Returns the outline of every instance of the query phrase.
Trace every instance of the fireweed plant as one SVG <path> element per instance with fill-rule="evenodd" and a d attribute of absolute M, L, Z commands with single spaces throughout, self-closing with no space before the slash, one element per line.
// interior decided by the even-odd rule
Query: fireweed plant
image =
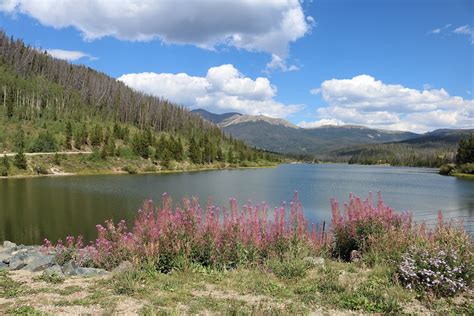
<path fill-rule="evenodd" d="M 239 211 L 236 199 L 230 199 L 230 209 L 216 207 L 210 200 L 206 208 L 202 208 L 196 199 L 184 199 L 181 206 L 173 206 L 170 197 L 164 193 L 162 205 L 158 207 L 150 200 L 146 201 L 136 218 L 131 231 L 123 220 L 116 225 L 111 221 L 106 221 L 104 225 L 97 225 L 98 238 L 88 246 L 84 247 L 81 238 L 67 237 L 66 243 L 60 241 L 54 246 L 46 239 L 44 246 L 45 251 L 55 251 L 59 262 L 71 260 L 82 266 L 90 266 L 111 269 L 126 260 L 139 264 L 143 263 L 152 264 L 159 270 L 166 272 L 176 268 L 183 268 L 190 263 L 217 268 L 229 268 L 248 263 L 258 263 L 270 258 L 276 258 L 280 260 L 306 256 L 320 251 L 325 243 L 325 234 L 314 225 L 309 227 L 296 193 L 287 213 L 286 204 L 274 209 L 272 217 L 267 204 L 258 205 L 245 204 Z"/>
<path fill-rule="evenodd" d="M 131 230 L 123 220 L 116 224 L 107 220 L 104 225 L 97 225 L 98 238 L 85 247 L 82 238 L 67 237 L 66 242 L 59 240 L 56 245 L 45 239 L 44 251 L 55 253 L 57 262 L 61 264 L 72 261 L 79 265 L 103 268 L 110 270 L 126 260 L 139 266 L 145 264 L 165 273 L 198 264 L 210 268 L 227 269 L 246 264 L 263 264 L 267 262 L 299 260 L 309 256 L 330 255 L 336 259 L 349 261 L 353 251 L 357 251 L 366 265 L 383 264 L 390 268 L 400 283 L 411 289 L 442 295 L 454 294 L 472 287 L 472 279 L 474 262 L 472 240 L 460 224 L 445 223 L 440 212 L 436 229 L 429 229 L 423 224 L 413 223 L 411 213 L 398 213 L 385 204 L 379 194 L 375 204 L 371 194 L 364 200 L 351 194 L 341 213 L 338 201 L 331 199 L 332 215 L 332 227 L 327 233 L 322 225 L 310 225 L 304 216 L 302 206 L 296 193 L 288 208 L 285 204 L 270 211 L 268 204 L 245 204 L 239 209 L 236 199 L 230 199 L 230 208 L 218 208 L 210 200 L 204 209 L 196 199 L 183 199 L 181 205 L 173 205 L 169 196 L 164 193 L 160 207 L 148 199 L 139 211 Z"/>

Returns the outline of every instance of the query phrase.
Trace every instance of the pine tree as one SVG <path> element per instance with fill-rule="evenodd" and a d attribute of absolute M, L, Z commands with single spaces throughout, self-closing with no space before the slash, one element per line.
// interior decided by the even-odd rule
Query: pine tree
<path fill-rule="evenodd" d="M 10 164 L 9 159 L 6 155 L 5 153 L 2 159 L 2 167 L 7 171 L 9 171 L 10 167 Z"/>
<path fill-rule="evenodd" d="M 227 162 L 229 163 L 233 163 L 235 162 L 234 157 L 234 155 L 232 147 L 229 147 L 229 149 L 227 153 Z"/>
<path fill-rule="evenodd" d="M 14 90 L 11 88 L 7 90 L 6 99 L 6 115 L 8 120 L 10 120 L 13 118 L 14 114 L 14 101 L 15 103 L 14 96 Z"/>
<path fill-rule="evenodd" d="M 135 154 L 143 158 L 148 159 L 150 154 L 149 145 L 149 139 L 147 133 L 148 132 L 140 131 L 134 135 L 132 142 L 132 147 Z"/>
<path fill-rule="evenodd" d="M 221 144 L 218 144 L 216 156 L 216 160 L 220 162 L 223 162 L 224 160 L 224 155 L 222 151 L 222 149 L 220 145 Z"/>
<path fill-rule="evenodd" d="M 72 139 L 73 135 L 72 126 L 71 122 L 68 121 L 66 124 L 65 131 L 65 148 L 69 150 L 73 149 L 72 148 Z"/>
<path fill-rule="evenodd" d="M 468 139 L 462 139 L 459 143 L 458 149 L 456 157 L 456 161 L 458 164 L 473 163 L 474 163 L 474 134 L 471 134 L 470 138 Z"/>
<path fill-rule="evenodd" d="M 202 158 L 200 149 L 194 137 L 192 137 L 190 142 L 189 151 L 189 157 L 194 164 L 199 164 L 202 162 Z"/>
<path fill-rule="evenodd" d="M 15 136 L 15 147 L 17 151 L 23 151 L 25 148 L 25 134 L 23 129 L 21 128 L 20 128 Z"/>
<path fill-rule="evenodd" d="M 94 147 L 99 147 L 101 144 L 103 139 L 102 128 L 97 124 L 96 124 L 92 131 L 90 138 L 91 144 Z"/>
<path fill-rule="evenodd" d="M 21 150 L 15 155 L 14 162 L 15 166 L 20 169 L 26 170 L 27 168 L 27 161 L 26 156 L 23 152 L 23 150 Z"/>

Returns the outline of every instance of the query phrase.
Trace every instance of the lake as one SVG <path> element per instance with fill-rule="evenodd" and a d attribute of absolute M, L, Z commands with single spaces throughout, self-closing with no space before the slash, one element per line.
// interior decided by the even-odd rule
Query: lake
<path fill-rule="evenodd" d="M 385 202 L 398 211 L 413 211 L 417 219 L 425 219 L 429 222 L 435 218 L 437 209 L 446 210 L 446 216 L 465 219 L 466 225 L 471 225 L 474 218 L 474 181 L 438 175 L 436 169 L 377 166 L 365 166 L 341 164 L 286 164 L 275 168 L 207 171 L 197 172 L 165 174 L 84 176 L 48 177 L 16 179 L 0 179 L 0 240 L 7 240 L 27 244 L 40 244 L 45 237 L 54 240 L 70 235 L 83 235 L 87 241 L 95 238 L 95 225 L 109 219 L 131 221 L 143 201 L 148 198 L 159 201 L 163 192 L 169 193 L 174 201 L 179 201 L 183 196 L 200 198 L 202 204 L 206 204 L 208 197 L 212 197 L 217 204 L 227 206 L 229 197 L 236 197 L 241 204 L 249 200 L 256 202 L 266 201 L 272 206 L 278 206 L 284 201 L 290 201 L 294 191 L 298 191 L 307 217 L 311 222 L 330 221 L 331 216 L 329 200 L 333 196 L 341 201 L 347 200 L 350 192 L 365 197 L 370 192 L 381 191 Z"/>

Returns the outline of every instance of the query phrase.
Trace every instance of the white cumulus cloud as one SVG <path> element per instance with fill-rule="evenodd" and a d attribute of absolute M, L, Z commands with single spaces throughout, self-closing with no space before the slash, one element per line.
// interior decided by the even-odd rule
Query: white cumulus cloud
<path fill-rule="evenodd" d="M 285 117 L 301 109 L 302 105 L 287 105 L 274 100 L 278 89 L 271 84 L 268 78 L 260 77 L 253 79 L 246 77 L 232 65 L 227 64 L 210 68 L 205 77 L 191 76 L 184 73 L 173 74 L 167 73 L 135 73 L 122 75 L 118 79 L 134 89 L 156 96 L 165 98 L 177 103 L 194 108 L 202 108 L 219 113 L 230 111 L 237 111 L 245 114 L 260 115 L 265 115 L 273 117 Z"/>
<path fill-rule="evenodd" d="M 262 1 L 240 0 L 212 1 L 188 0 L 165 0 L 161 1 L 149 0 L 79 0 L 3 0 L 0 4 L 0 10 L 12 14 L 26 14 L 38 20 L 41 24 L 57 28 L 72 27 L 78 29 L 86 40 L 92 40 L 110 36 L 123 40 L 147 41 L 159 38 L 163 43 L 180 44 L 189 44 L 208 49 L 221 45 L 231 46 L 250 51 L 266 52 L 283 59 L 288 55 L 289 44 L 308 34 L 315 23 L 313 18 L 305 15 L 299 0 L 276 0 Z M 272 58 L 271 66 L 275 64 L 275 57 Z M 287 66 L 289 70 L 294 70 L 293 66 Z"/>
<path fill-rule="evenodd" d="M 324 81 L 320 86 L 322 98 L 328 105 L 317 109 L 318 120 L 326 119 L 342 121 L 346 124 L 357 124 L 386 129 L 401 129 L 422 132 L 439 128 L 472 128 L 474 124 L 474 100 L 467 100 L 457 96 L 452 96 L 444 89 L 428 89 L 420 91 L 397 84 L 387 84 L 368 75 L 361 75 L 348 79 L 333 79 Z M 315 122 L 304 122 L 304 124 L 319 124 Z"/>
<path fill-rule="evenodd" d="M 304 121 L 302 121 L 296 125 L 300 126 L 298 127 L 307 128 L 315 128 L 323 126 L 332 125 L 338 126 L 343 125 L 344 125 L 344 122 L 340 120 L 336 119 L 320 119 L 320 120 L 308 122 Z"/>
<path fill-rule="evenodd" d="M 469 25 L 464 25 L 455 29 L 453 32 L 457 34 L 461 34 L 466 35 L 470 38 L 471 44 L 474 44 L 474 27 L 472 27 Z"/>

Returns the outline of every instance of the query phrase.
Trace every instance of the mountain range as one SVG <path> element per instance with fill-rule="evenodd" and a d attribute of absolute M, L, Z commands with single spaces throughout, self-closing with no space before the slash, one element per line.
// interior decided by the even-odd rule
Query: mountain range
<path fill-rule="evenodd" d="M 242 114 L 234 112 L 221 114 L 215 114 L 202 109 L 198 109 L 193 112 L 221 127 L 226 133 L 244 141 L 250 145 L 260 148 L 280 153 L 314 155 L 319 157 L 338 156 L 365 145 L 373 145 L 391 143 L 399 143 L 412 146 L 440 148 L 444 146 L 452 147 L 457 145 L 461 138 L 473 132 L 474 130 L 441 129 L 422 134 L 405 131 L 393 131 L 369 128 L 364 126 L 350 125 L 337 126 L 329 125 L 313 128 L 301 128 L 285 120 L 259 115 L 255 116 Z"/>

